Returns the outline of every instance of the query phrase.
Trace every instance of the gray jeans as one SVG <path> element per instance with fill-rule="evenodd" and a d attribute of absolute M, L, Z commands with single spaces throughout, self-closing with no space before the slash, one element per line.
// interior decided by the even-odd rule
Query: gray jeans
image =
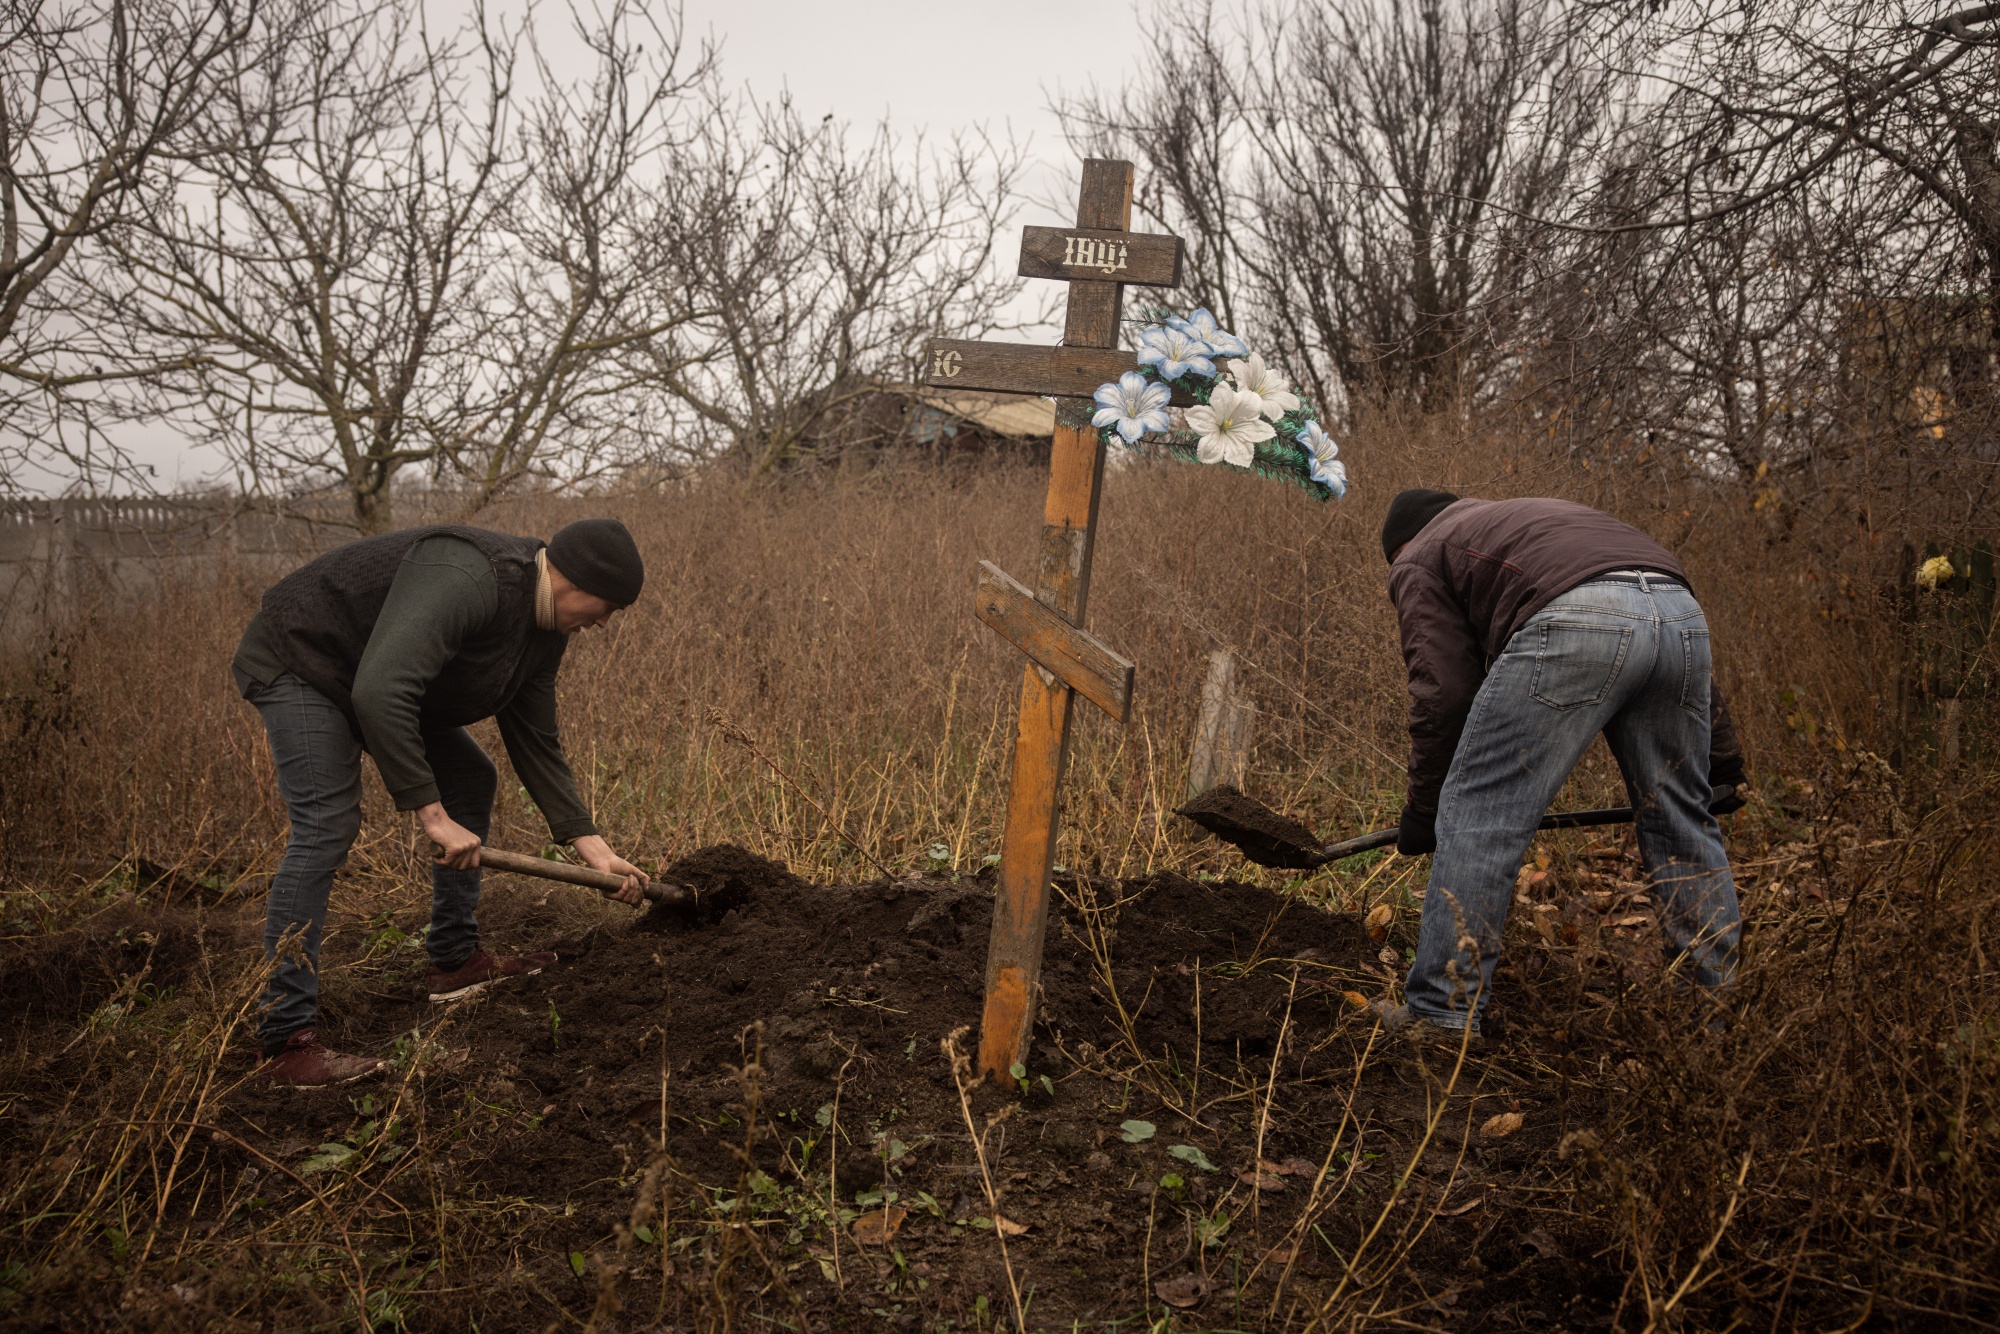
<path fill-rule="evenodd" d="M 317 963 L 333 877 L 344 862 L 361 825 L 361 742 L 336 704 L 288 672 L 268 685 L 241 682 L 243 695 L 261 714 L 274 763 L 278 787 L 290 817 L 290 838 L 267 897 L 265 957 L 276 958 L 289 937 L 262 999 L 259 1036 L 266 1055 L 275 1052 L 293 1031 L 316 1024 L 318 1005 Z M 448 815 L 483 840 L 488 836 L 497 780 L 495 765 L 463 727 L 425 732 L 423 745 Z M 478 950 L 479 870 L 450 871 L 432 864 L 433 901 L 426 947 L 433 966 L 446 972 L 461 966 Z"/>
<path fill-rule="evenodd" d="M 1665 938 L 1677 965 L 1702 987 L 1720 987 L 1734 974 L 1739 938 L 1738 898 L 1717 823 L 1708 811 L 1710 642 L 1706 619 L 1690 591 L 1671 581 L 1649 575 L 1642 583 L 1590 582 L 1562 594 L 1522 626 L 1493 664 L 1475 698 L 1439 800 L 1436 850 L 1423 907 L 1417 955 L 1405 982 L 1411 1013 L 1442 1028 L 1476 1027 L 1492 983 L 1515 880 L 1538 823 L 1594 737 L 1602 730 L 1622 772 L 1636 819 L 1639 846 Z"/>

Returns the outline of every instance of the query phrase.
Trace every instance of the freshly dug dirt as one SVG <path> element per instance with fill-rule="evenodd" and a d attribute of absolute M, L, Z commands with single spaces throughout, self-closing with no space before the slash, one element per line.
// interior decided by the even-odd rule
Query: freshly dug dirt
<path fill-rule="evenodd" d="M 305 1191 L 266 1174 L 267 1206 L 228 1184 L 345 1142 L 362 1142 L 395 1098 L 406 1157 L 372 1159 L 350 1197 L 389 1218 L 387 1236 L 436 1215 L 439 1230 L 398 1244 L 413 1290 L 400 1300 L 409 1328 L 533 1328 L 585 1319 L 608 1289 L 631 1311 L 603 1329 L 701 1327 L 718 1302 L 809 1329 L 988 1327 L 1012 1303 L 985 1183 L 942 1041 L 978 1021 L 992 884 L 919 879 L 818 887 L 743 849 L 717 846 L 684 859 L 665 874 L 710 896 L 702 912 L 657 910 L 556 943 L 557 965 L 448 1008 L 426 1003 L 419 960 L 328 949 L 327 1037 L 345 1049 L 389 1053 L 420 1029 L 430 1045 L 408 1087 L 278 1090 L 246 1077 L 204 1115 L 224 1129 L 187 1168 L 192 1229 L 240 1229 L 250 1246 L 267 1211 L 311 1208 Z M 1592 1329 L 1618 1297 L 1605 1269 L 1572 1259 L 1531 1216 L 1508 1224 L 1499 1191 L 1552 1152 L 1560 1127 L 1543 1096 L 1496 1076 L 1480 1091 L 1479 1116 L 1509 1104 L 1529 1112 L 1525 1130 L 1456 1155 L 1470 1105 L 1456 1113 L 1450 1140 L 1418 1156 L 1439 1061 L 1401 1050 L 1355 1074 L 1372 1026 L 1354 1006 L 1353 988 L 1378 992 L 1389 973 L 1359 922 L 1256 887 L 1163 876 L 1117 884 L 1067 884 L 1050 920 L 1040 1020 L 1019 1088 L 974 1087 L 970 1103 L 1010 1235 L 1008 1257 L 1039 1329 L 1124 1319 L 1158 1305 L 1163 1282 L 1206 1325 L 1256 1329 L 1274 1303 L 1318 1303 L 1408 1167 L 1427 1216 L 1407 1263 L 1454 1328 L 1470 1302 L 1485 1328 Z M 1347 1193 L 1301 1244 L 1292 1226 L 1338 1131 L 1351 1147 L 1357 1124 L 1366 1130 Z M 486 933 L 497 945 L 527 946 L 534 918 L 496 894 Z M 667 1214 L 619 1242 L 650 1166 L 665 1179 Z M 66 1096 L 66 1056 L 41 1066 L 49 1083 L 22 1104 L 51 1125 Z M 887 1246 L 855 1238 L 883 1205 L 899 1209 Z M 754 1245 L 719 1224 L 754 1216 Z"/>
<path fill-rule="evenodd" d="M 697 898 L 692 908 L 652 904 L 635 925 L 642 931 L 665 931 L 694 922 L 708 923 L 720 918 L 761 891 L 796 887 L 802 883 L 781 863 L 771 861 L 731 844 L 719 844 L 698 851 L 668 866 L 660 877 L 665 881 L 695 889 Z"/>
<path fill-rule="evenodd" d="M 1252 861 L 1265 866 L 1300 869 L 1316 864 L 1313 856 L 1323 846 L 1310 829 L 1254 800 L 1229 785 L 1219 785 L 1177 809 L 1177 813 L 1238 848 Z"/>
<path fill-rule="evenodd" d="M 979 1297 L 1001 1310 L 1008 1291 L 986 1199 L 941 1040 L 979 1018 L 992 886 L 913 879 L 851 887 L 815 887 L 745 850 L 718 846 L 686 858 L 666 875 L 734 900 L 717 920 L 654 908 L 631 931 L 602 931 L 558 944 L 560 965 L 454 1011 L 439 1033 L 451 1068 L 429 1080 L 429 1102 L 471 1098 L 510 1113 L 511 1127 L 454 1152 L 449 1188 L 546 1210 L 548 1235 L 528 1262 L 553 1290 L 589 1295 L 566 1256 L 610 1253 L 663 1127 L 684 1220 L 745 1189 L 769 1208 L 781 1266 L 803 1307 L 833 1320 L 971 1320 Z M 1041 1015 L 1023 1095 L 980 1086 L 972 1099 L 978 1122 L 1019 1103 L 990 1139 L 1003 1217 L 1026 1227 L 1010 1254 L 1044 1328 L 1129 1314 L 1147 1304 L 1146 1282 L 1204 1270 L 1243 1277 L 1280 1240 L 1309 1187 L 1295 1176 L 1257 1198 L 1237 1174 L 1264 1160 L 1319 1162 L 1343 1108 L 1350 1053 L 1325 1041 L 1353 1011 L 1336 978 L 1358 978 L 1378 950 L 1353 917 L 1317 911 L 1264 889 L 1167 877 L 1082 890 L 1100 904 L 1116 1000 L 1096 967 L 1087 918 L 1067 906 L 1051 916 Z M 851 1215 L 891 1191 L 908 1211 L 893 1241 L 901 1266 L 877 1246 L 864 1257 L 844 1228 L 839 1284 L 828 1280 L 833 1243 L 813 1225 L 831 1192 Z M 301 1143 L 333 1138 L 353 1116 L 344 1097 L 244 1091 L 245 1112 L 260 1124 L 287 1123 Z M 1401 1142 L 1419 1129 L 1421 1080 L 1406 1089 L 1370 1091 L 1361 1110 Z M 1237 1245 L 1202 1247 L 1195 1230 L 1218 1212 L 1239 1216 Z M 1265 1120 L 1258 1104 L 1282 1027 L 1281 1095 Z M 1295 1267 L 1294 1282 L 1333 1276 L 1335 1257 L 1321 1249 Z M 1496 1241 L 1486 1251 L 1532 1266 L 1540 1253 Z M 1137 1118 L 1158 1127 L 1151 1139 L 1127 1144 L 1120 1124 Z M 1267 1269 L 1243 1296 L 1269 1302 L 1277 1272 Z M 1537 1136 L 1507 1142 L 1504 1160 L 1525 1159 Z M 413 1002 L 396 1018 L 401 1027 L 433 1016 Z M 759 1069 L 754 1113 L 741 1070 Z M 1480 1219 L 1437 1230 L 1470 1236 Z M 775 1134 L 746 1133 L 753 1115 Z"/>

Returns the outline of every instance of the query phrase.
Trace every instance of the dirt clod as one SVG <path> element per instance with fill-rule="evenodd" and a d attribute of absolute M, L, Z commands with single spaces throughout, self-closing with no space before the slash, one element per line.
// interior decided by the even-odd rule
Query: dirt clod
<path fill-rule="evenodd" d="M 694 907 L 653 905 L 636 923 L 637 929 L 655 932 L 720 921 L 726 926 L 733 911 L 760 892 L 801 883 L 782 862 L 769 860 L 733 844 L 716 844 L 683 857 L 662 871 L 662 880 L 694 889 L 698 898 Z"/>

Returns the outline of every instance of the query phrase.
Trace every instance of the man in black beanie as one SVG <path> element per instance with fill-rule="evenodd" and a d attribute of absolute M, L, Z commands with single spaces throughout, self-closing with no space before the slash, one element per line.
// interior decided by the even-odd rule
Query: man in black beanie
<path fill-rule="evenodd" d="M 611 851 L 577 792 L 559 738 L 554 684 L 570 636 L 605 622 L 639 597 L 644 565 L 628 530 L 613 519 L 570 523 L 548 542 L 460 526 L 424 526 L 349 543 L 310 562 L 268 589 L 231 665 L 238 690 L 261 713 L 291 827 L 287 849 L 268 893 L 265 951 L 277 961 L 263 999 L 259 1031 L 268 1079 L 297 1087 L 342 1083 L 382 1071 L 386 1061 L 334 1053 L 318 1041 L 316 966 L 331 884 L 361 826 L 361 754 L 369 753 L 398 809 L 412 811 L 436 847 L 428 948 L 430 1000 L 442 1002 L 475 994 L 497 979 L 539 972 L 555 955 L 496 956 L 481 947 L 475 913 L 480 891 L 479 851 L 489 829 L 498 771 L 465 726 L 495 717 L 515 772 L 548 821 L 553 842 L 570 844 L 590 867 L 626 877 L 619 900 L 639 903 L 647 875 Z"/>
<path fill-rule="evenodd" d="M 1737 895 L 1714 813 L 1741 806 L 1733 788 L 1744 781 L 1741 749 L 1711 674 L 1709 627 L 1677 559 L 1645 534 L 1589 507 L 1551 499 L 1466 500 L 1444 491 L 1408 490 L 1393 499 L 1382 533 L 1409 679 L 1411 754 L 1398 851 L 1434 854 L 1415 960 L 1405 981 L 1406 1004 L 1384 1010 L 1393 1028 L 1418 1020 L 1448 1031 L 1478 1030 L 1518 869 L 1541 818 L 1594 737 L 1603 732 L 1624 776 L 1663 932 L 1684 974 L 1705 988 L 1720 988 L 1733 976 L 1739 932 Z"/>

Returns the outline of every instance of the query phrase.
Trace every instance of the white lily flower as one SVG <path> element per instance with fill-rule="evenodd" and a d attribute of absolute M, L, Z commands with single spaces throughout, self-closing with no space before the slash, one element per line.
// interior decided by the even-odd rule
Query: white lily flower
<path fill-rule="evenodd" d="M 1166 432 L 1169 428 L 1168 407 L 1172 393 L 1166 385 L 1151 381 L 1137 371 L 1129 371 L 1122 374 L 1117 382 L 1104 384 L 1095 392 L 1094 400 L 1100 407 L 1091 420 L 1099 428 L 1110 426 L 1130 445 L 1148 432 Z"/>
<path fill-rule="evenodd" d="M 1232 332 L 1222 329 L 1214 315 L 1206 308 L 1197 308 L 1184 319 L 1178 318 L 1169 321 L 1170 325 L 1180 328 L 1206 343 L 1216 356 L 1248 356 L 1250 350 L 1245 342 Z"/>
<path fill-rule="evenodd" d="M 1306 450 L 1311 460 L 1311 478 L 1331 489 L 1337 498 L 1344 497 L 1348 484 L 1345 464 L 1337 458 L 1339 450 L 1337 443 L 1316 421 L 1308 421 L 1296 437 L 1298 444 Z"/>
<path fill-rule="evenodd" d="M 1246 468 L 1254 463 L 1256 442 L 1275 437 L 1275 428 L 1261 416 L 1261 399 L 1253 394 L 1243 394 L 1226 384 L 1218 383 L 1213 390 L 1208 404 L 1190 407 L 1187 411 L 1188 425 L 1200 436 L 1196 457 L 1204 464 L 1223 462 Z"/>
<path fill-rule="evenodd" d="M 1192 371 L 1206 377 L 1213 377 L 1216 373 L 1210 346 L 1183 327 L 1176 325 L 1149 327 L 1140 334 L 1139 364 L 1155 366 L 1164 380 L 1173 381 Z"/>
<path fill-rule="evenodd" d="M 1290 390 L 1287 379 L 1280 373 L 1266 367 L 1261 354 L 1253 354 L 1246 360 L 1233 360 L 1228 363 L 1228 368 L 1240 392 L 1259 397 L 1261 415 L 1275 422 L 1300 406 L 1300 398 Z"/>

